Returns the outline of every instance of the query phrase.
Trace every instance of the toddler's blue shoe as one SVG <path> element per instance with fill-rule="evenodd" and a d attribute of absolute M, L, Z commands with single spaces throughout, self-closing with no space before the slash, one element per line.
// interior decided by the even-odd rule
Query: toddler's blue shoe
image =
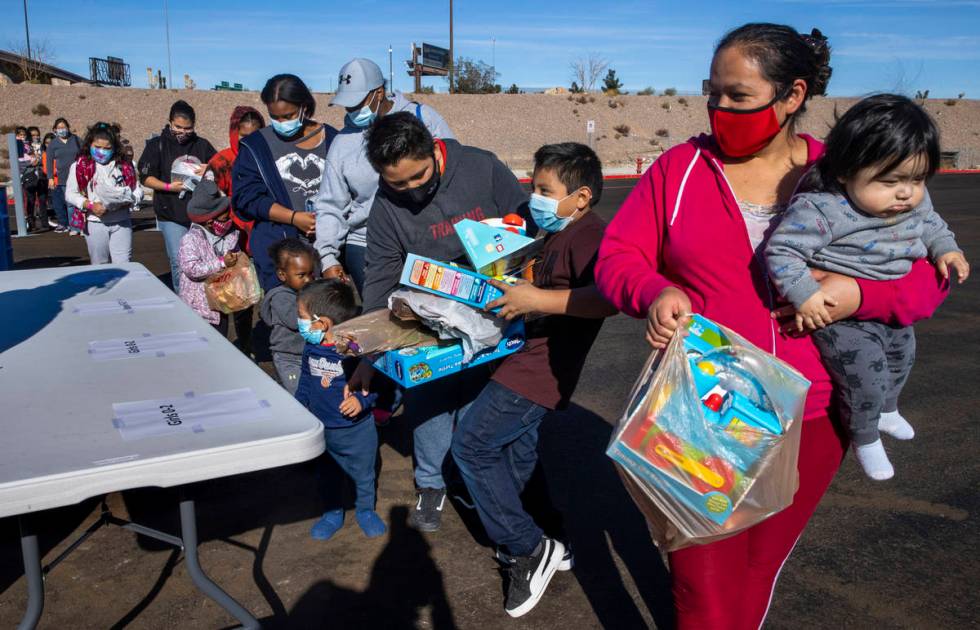
<path fill-rule="evenodd" d="M 364 510 L 356 512 L 356 518 L 359 525 L 366 537 L 373 538 L 384 535 L 387 531 L 386 526 L 374 510 Z"/>
<path fill-rule="evenodd" d="M 339 509 L 326 512 L 311 528 L 311 537 L 316 540 L 328 540 L 342 528 L 344 520 L 344 511 Z"/>

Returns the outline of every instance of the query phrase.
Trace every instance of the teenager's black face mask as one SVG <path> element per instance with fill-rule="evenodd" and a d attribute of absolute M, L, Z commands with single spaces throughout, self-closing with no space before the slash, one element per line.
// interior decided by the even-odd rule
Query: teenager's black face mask
<path fill-rule="evenodd" d="M 423 207 L 429 203 L 438 189 L 440 182 L 440 176 L 438 164 L 433 154 L 433 174 L 427 182 L 414 188 L 399 191 L 391 187 L 384 179 L 380 177 L 380 185 L 386 197 L 397 204 L 406 208 L 417 209 Z"/>

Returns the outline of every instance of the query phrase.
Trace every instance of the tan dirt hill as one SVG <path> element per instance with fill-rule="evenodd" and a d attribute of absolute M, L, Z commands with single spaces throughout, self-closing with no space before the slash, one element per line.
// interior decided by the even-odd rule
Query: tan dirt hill
<path fill-rule="evenodd" d="M 462 142 L 491 150 L 514 169 L 523 170 L 530 166 L 534 150 L 546 143 L 571 140 L 585 142 L 587 120 L 596 121 L 596 149 L 607 168 L 635 165 L 636 158 L 643 158 L 647 164 L 664 149 L 708 129 L 704 96 L 682 96 L 528 95 L 409 95 L 439 110 Z M 119 123 L 139 156 L 145 140 L 164 127 L 171 102 L 181 98 L 189 102 L 198 112 L 198 132 L 220 149 L 228 145 L 228 116 L 235 105 L 248 104 L 264 111 L 257 92 L 236 93 L 199 90 L 153 90 L 129 88 L 98 88 L 87 86 L 11 85 L 0 88 L 0 128 L 15 125 L 35 125 L 47 132 L 56 117 L 65 116 L 77 132 L 99 120 Z M 941 127 L 944 151 L 957 152 L 956 167 L 965 168 L 980 166 L 980 100 L 928 100 L 925 105 Z M 857 99 L 816 98 L 811 101 L 800 129 L 823 138 L 837 113 L 845 111 Z M 317 94 L 317 119 L 336 126 L 342 125 L 343 110 L 327 106 L 331 95 Z M 39 116 L 32 111 L 44 111 L 44 106 L 51 113 Z M 6 159 L 0 165 L 6 172 Z"/>

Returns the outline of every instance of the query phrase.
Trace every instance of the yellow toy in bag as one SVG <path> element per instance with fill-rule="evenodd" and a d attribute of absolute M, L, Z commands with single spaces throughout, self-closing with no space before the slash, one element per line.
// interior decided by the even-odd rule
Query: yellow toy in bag
<path fill-rule="evenodd" d="M 228 314 L 244 310 L 260 302 L 263 296 L 263 292 L 258 280 L 256 271 L 250 258 L 240 252 L 234 265 L 208 277 L 205 281 L 205 292 L 209 307 L 213 310 Z"/>
<path fill-rule="evenodd" d="M 629 493 L 648 520 L 650 530 L 661 549 L 669 551 L 722 539 L 760 522 L 790 505 L 798 485 L 797 462 L 804 404 L 810 383 L 795 369 L 726 328 L 700 315 L 692 315 L 684 331 L 679 330 L 664 351 L 653 352 L 632 391 L 630 402 L 607 449 Z"/>

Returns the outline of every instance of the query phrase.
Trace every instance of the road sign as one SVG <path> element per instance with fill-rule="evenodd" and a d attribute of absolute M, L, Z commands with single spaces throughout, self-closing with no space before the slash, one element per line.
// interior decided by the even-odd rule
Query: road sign
<path fill-rule="evenodd" d="M 448 70 L 450 62 L 450 54 L 448 49 L 435 46 L 427 43 L 423 43 L 421 49 L 422 55 L 421 64 L 426 67 L 444 70 Z"/>

